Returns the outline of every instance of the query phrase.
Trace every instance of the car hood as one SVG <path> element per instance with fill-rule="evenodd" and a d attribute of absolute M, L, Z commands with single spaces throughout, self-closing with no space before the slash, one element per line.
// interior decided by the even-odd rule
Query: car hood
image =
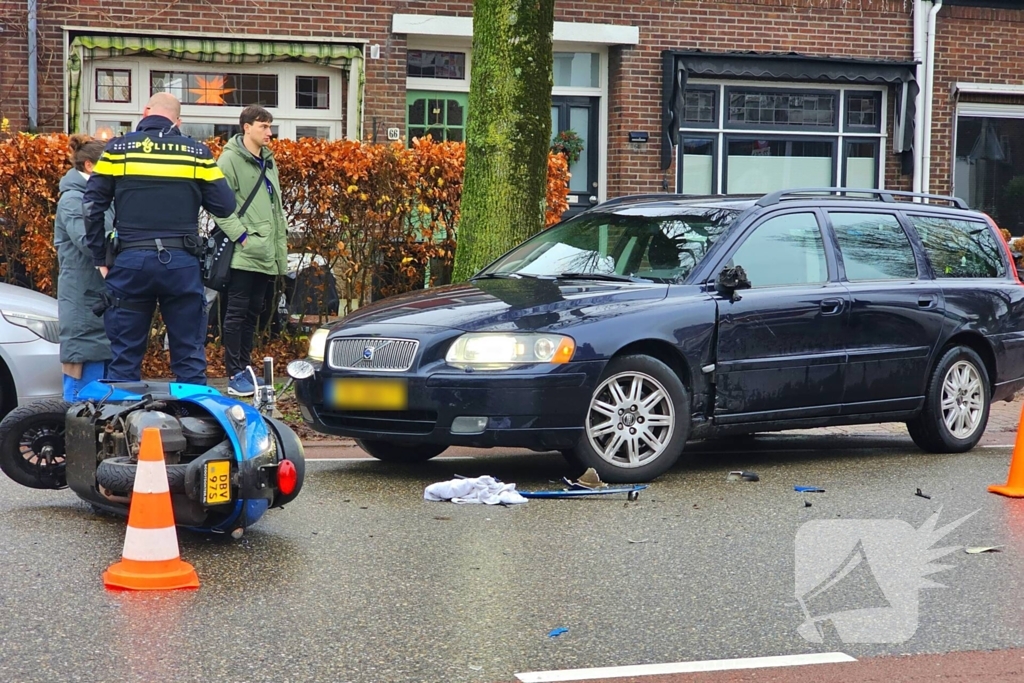
<path fill-rule="evenodd" d="M 662 300 L 667 295 L 668 285 L 655 283 L 617 283 L 528 279 L 494 279 L 447 286 L 395 296 L 357 310 L 341 321 L 335 330 L 378 324 L 449 328 L 472 331 L 536 330 L 558 323 L 571 324 L 574 320 L 581 321 L 608 308 L 630 306 Z"/>
<path fill-rule="evenodd" d="M 27 313 L 57 318 L 58 313 L 58 305 L 56 299 L 47 295 L 24 288 L 0 282 L 0 311 Z"/>

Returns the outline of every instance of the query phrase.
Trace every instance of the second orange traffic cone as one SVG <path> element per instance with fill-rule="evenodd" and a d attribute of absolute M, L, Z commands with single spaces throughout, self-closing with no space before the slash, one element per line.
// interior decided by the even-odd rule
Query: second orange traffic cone
<path fill-rule="evenodd" d="M 988 487 L 988 491 L 1010 497 L 1024 498 L 1024 430 L 1021 425 L 1024 421 L 1024 409 L 1022 409 L 1021 419 L 1018 425 L 1016 440 L 1011 460 L 1007 483 L 1003 485 L 993 485 Z"/>
<path fill-rule="evenodd" d="M 199 587 L 199 580 L 193 567 L 180 559 L 179 551 L 160 433 L 158 428 L 145 428 L 143 434 L 130 507 L 128 524 L 121 561 L 111 566 L 102 576 L 106 588 L 133 590 L 167 590 Z"/>

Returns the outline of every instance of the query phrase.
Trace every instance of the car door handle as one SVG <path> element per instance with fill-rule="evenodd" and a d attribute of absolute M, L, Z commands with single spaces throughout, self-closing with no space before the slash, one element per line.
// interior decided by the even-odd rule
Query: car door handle
<path fill-rule="evenodd" d="M 919 308 L 926 309 L 930 309 L 935 307 L 937 303 L 937 297 L 933 296 L 921 296 L 918 300 L 918 304 Z"/>
<path fill-rule="evenodd" d="M 821 310 L 824 315 L 834 315 L 840 313 L 843 307 L 843 300 L 838 298 L 834 299 L 826 299 L 821 302 L 820 307 Z"/>

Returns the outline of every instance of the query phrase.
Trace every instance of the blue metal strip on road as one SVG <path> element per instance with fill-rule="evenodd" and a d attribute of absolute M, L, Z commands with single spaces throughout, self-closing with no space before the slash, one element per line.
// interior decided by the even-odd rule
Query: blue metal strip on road
<path fill-rule="evenodd" d="M 515 674 L 516 678 L 523 683 L 552 683 L 609 678 L 619 678 L 643 676 L 762 668 L 856 662 L 856 659 L 844 653 L 833 652 L 796 655 L 791 655 L 655 664 L 520 673 Z"/>

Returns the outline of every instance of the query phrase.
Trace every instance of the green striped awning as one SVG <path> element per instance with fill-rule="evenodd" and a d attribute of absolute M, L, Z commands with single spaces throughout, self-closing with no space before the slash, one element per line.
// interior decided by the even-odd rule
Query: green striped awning
<path fill-rule="evenodd" d="M 179 38 L 149 36 L 92 35 L 75 37 L 71 42 L 68 62 L 69 112 L 69 132 L 76 132 L 81 112 L 80 90 L 83 64 L 86 59 L 103 59 L 143 54 L 175 60 L 199 63 L 256 64 L 283 61 L 298 61 L 346 69 L 351 72 L 350 77 L 356 77 L 362 83 L 362 52 L 360 46 L 331 43 L 309 43 L 245 40 Z"/>

